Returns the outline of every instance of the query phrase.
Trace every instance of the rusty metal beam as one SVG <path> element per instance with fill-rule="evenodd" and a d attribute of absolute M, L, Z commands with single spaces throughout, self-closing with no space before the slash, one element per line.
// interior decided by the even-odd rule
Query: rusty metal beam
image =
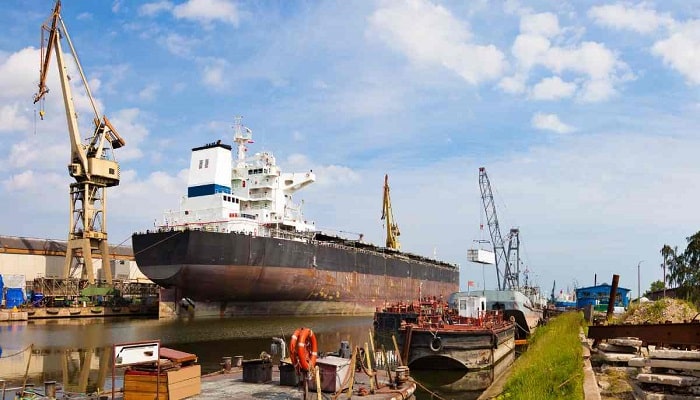
<path fill-rule="evenodd" d="M 594 339 L 597 344 L 600 340 L 621 337 L 635 337 L 641 339 L 645 344 L 660 345 L 658 344 L 671 345 L 700 345 L 700 321 L 688 323 L 654 324 L 624 325 L 597 325 L 589 326 L 588 331 L 588 338 Z"/>
<path fill-rule="evenodd" d="M 606 321 L 610 321 L 612 317 L 617 297 L 617 292 L 619 280 L 619 275 L 615 274 L 613 275 L 612 284 L 609 295 L 608 306 L 606 316 Z"/>

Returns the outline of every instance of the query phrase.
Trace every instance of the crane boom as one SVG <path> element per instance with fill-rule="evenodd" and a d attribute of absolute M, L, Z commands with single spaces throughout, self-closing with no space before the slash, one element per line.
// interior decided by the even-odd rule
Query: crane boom
<path fill-rule="evenodd" d="M 501 233 L 491 186 L 485 167 L 479 167 L 479 183 L 481 195 L 495 256 L 498 285 L 499 290 L 516 289 L 519 287 L 518 278 L 518 274 L 511 271 L 511 266 L 509 262 L 509 253 L 519 254 L 519 231 L 513 228 L 508 236 L 508 249 L 506 251 L 505 240 Z M 516 255 L 516 269 L 519 262 Z M 500 272 L 503 267 L 503 273 Z"/>
<path fill-rule="evenodd" d="M 106 198 L 105 187 L 118 186 L 120 177 L 119 165 L 114 159 L 113 150 L 126 144 L 106 116 L 100 117 L 95 101 L 89 89 L 88 83 L 65 25 L 61 17 L 61 1 L 57 0 L 53 13 L 49 18 L 50 23 L 42 24 L 39 90 L 34 97 L 35 104 L 43 99 L 49 91 L 46 83 L 52 54 L 55 53 L 61 86 L 71 148 L 70 159 L 68 169 L 75 182 L 70 184 L 70 228 L 64 268 L 64 277 L 72 276 L 73 264 L 82 265 L 82 274 L 90 283 L 94 283 L 92 260 L 93 253 L 99 254 L 102 261 L 102 270 L 108 283 L 112 281 L 106 229 Z M 81 138 L 67 67 L 62 50 L 61 41 L 62 37 L 66 39 L 70 49 L 95 115 L 93 121 L 95 128 L 92 136 L 84 144 Z M 44 43 L 44 36 L 48 32 L 48 40 Z"/>
<path fill-rule="evenodd" d="M 392 210 L 390 196 L 390 191 L 388 183 L 388 175 L 385 174 L 385 178 L 383 196 L 383 202 L 382 215 L 381 219 L 386 221 L 386 247 L 395 250 L 400 250 L 400 243 L 398 239 L 400 232 L 398 226 L 395 222 Z"/>

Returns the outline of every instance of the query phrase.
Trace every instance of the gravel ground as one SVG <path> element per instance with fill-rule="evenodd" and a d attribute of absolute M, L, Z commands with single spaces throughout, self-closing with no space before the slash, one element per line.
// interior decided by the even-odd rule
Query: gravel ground
<path fill-rule="evenodd" d="M 678 323 L 687 322 L 694 318 L 698 313 L 694 306 L 682 300 L 667 298 L 651 302 L 644 302 L 638 305 L 636 304 L 630 307 L 627 312 L 620 317 L 615 319 L 615 323 L 635 324 L 648 323 L 664 323 L 669 322 Z"/>

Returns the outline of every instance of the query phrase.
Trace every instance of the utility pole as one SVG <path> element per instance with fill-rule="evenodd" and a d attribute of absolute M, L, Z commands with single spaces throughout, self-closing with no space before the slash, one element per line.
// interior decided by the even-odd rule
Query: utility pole
<path fill-rule="evenodd" d="M 638 262 L 638 299 L 638 303 L 640 303 L 641 298 L 641 294 L 640 275 L 640 266 L 643 261 L 644 263 L 644 260 L 642 260 Z"/>

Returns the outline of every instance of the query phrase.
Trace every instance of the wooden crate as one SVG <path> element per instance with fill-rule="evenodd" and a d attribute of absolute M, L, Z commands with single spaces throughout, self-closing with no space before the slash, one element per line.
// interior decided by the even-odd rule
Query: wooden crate
<path fill-rule="evenodd" d="M 158 400 L 177 400 L 200 394 L 201 390 L 201 365 L 194 365 L 171 371 L 161 373 L 158 388 Z M 132 373 L 127 372 L 124 377 L 124 400 L 154 400 L 156 390 L 157 374 Z"/>

